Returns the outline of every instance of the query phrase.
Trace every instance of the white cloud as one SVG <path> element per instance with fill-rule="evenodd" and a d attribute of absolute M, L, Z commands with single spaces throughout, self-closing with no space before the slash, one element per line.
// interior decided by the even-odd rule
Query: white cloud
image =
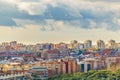
<path fill-rule="evenodd" d="M 23 2 L 18 5 L 19 10 L 23 11 L 27 11 L 30 15 L 36 15 L 37 14 L 42 15 L 45 11 L 47 8 L 48 7 L 44 4 L 40 3 L 37 3 L 33 2 L 35 3 L 31 2 L 26 2 L 28 3 Z"/>
<path fill-rule="evenodd" d="M 43 15 L 45 11 L 46 11 L 49 4 L 53 7 L 56 7 L 57 6 L 56 1 L 52 0 L 41 0 L 38 2 L 19 2 L 18 6 L 19 10 L 25 11 L 29 13 L 31 15 Z"/>
<path fill-rule="evenodd" d="M 41 31 L 58 31 L 64 29 L 64 28 L 70 26 L 63 21 L 56 21 L 51 19 L 50 21 L 49 19 L 47 20 L 40 22 L 42 23 L 38 23 L 33 20 L 29 20 L 17 19 L 12 19 L 16 22 L 17 26 L 21 26 L 25 28 L 27 27 L 25 26 L 31 26 L 31 25 L 35 27 L 37 26 L 37 28 L 38 26 Z"/>
<path fill-rule="evenodd" d="M 22 10 L 27 12 L 32 15 L 38 14 L 39 15 L 43 14 L 47 9 L 49 4 L 50 5 L 53 7 L 60 7 L 64 6 L 62 7 L 66 8 L 74 14 L 75 17 L 75 15 L 79 15 L 81 16 L 79 13 L 82 8 L 83 11 L 83 9 L 92 11 L 96 11 L 95 15 L 97 15 L 99 12 L 99 14 L 103 14 L 102 11 L 107 11 L 105 12 L 110 11 L 112 11 L 119 10 L 120 6 L 119 3 L 115 2 L 117 3 L 110 3 L 109 0 L 108 1 L 104 1 L 102 0 L 102 1 L 86 0 L 74 0 L 76 1 L 70 0 L 39 0 L 37 1 L 33 0 L 35 1 L 21 0 L 12 0 L 6 1 L 8 0 L 2 0 L 2 2 L 4 2 L 16 4 L 20 11 L 21 10 Z M 114 2 L 113 0 L 112 2 Z"/>
<path fill-rule="evenodd" d="M 65 26 L 64 27 L 69 25 L 70 26 L 84 28 L 89 28 L 87 29 L 93 28 L 97 28 L 106 27 L 107 29 L 110 28 L 114 29 L 111 27 L 115 26 L 115 30 L 119 29 L 118 24 L 119 26 L 120 8 L 119 3 L 116 2 L 112 3 L 108 1 L 103 1 L 85 0 L 74 0 L 76 1 L 70 0 L 36 0 L 38 1 L 30 0 L 31 1 L 25 0 L 12 0 L 6 1 L 8 0 L 3 0 L 1 1 L 16 5 L 20 11 L 24 11 L 28 13 L 28 14 L 33 16 L 34 15 L 40 15 L 38 16 L 44 15 L 44 14 L 47 10 L 50 7 L 47 5 L 51 5 L 53 8 L 57 7 L 61 7 L 67 11 L 65 15 L 66 15 L 67 13 L 68 17 L 66 16 L 67 19 L 69 16 L 69 15 L 76 19 L 70 21 L 69 19 L 65 21 L 66 20 L 58 20 L 54 19 L 54 14 L 51 16 L 47 15 L 44 16 L 48 16 L 51 18 L 45 19 L 45 18 L 40 21 L 41 20 L 40 19 L 32 20 L 27 19 L 28 17 L 24 16 L 26 17 L 25 20 L 20 21 L 20 19 L 14 20 L 15 21 L 17 25 L 23 25 L 23 26 L 28 24 L 41 25 L 39 26 L 43 25 L 41 30 L 57 30 L 60 26 L 59 25 Z M 44 25 L 39 22 L 43 21 L 45 23 Z M 76 18 L 82 18 L 77 20 Z M 58 16 L 61 17 L 63 16 Z M 51 15 L 51 13 L 49 14 Z M 40 20 L 38 21 L 36 20 Z M 57 27 L 58 25 L 59 27 Z M 62 25 L 63 24 L 65 25 Z"/>
<path fill-rule="evenodd" d="M 114 17 L 113 22 L 114 23 L 120 25 L 120 18 L 118 18 Z"/>
<path fill-rule="evenodd" d="M 90 20 L 89 23 L 90 28 L 96 28 L 97 25 L 94 21 Z"/>

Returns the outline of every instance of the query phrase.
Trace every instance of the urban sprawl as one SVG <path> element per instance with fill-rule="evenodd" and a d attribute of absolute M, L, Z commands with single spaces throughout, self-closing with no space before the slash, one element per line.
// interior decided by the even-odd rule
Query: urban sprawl
<path fill-rule="evenodd" d="M 56 44 L 52 43 L 40 43 L 33 45 L 25 45 L 16 41 L 6 42 L 0 44 L 0 80 L 14 80 L 33 80 L 39 78 L 43 79 L 47 79 L 49 77 L 59 74 L 63 74 L 81 72 L 87 72 L 90 70 L 102 70 L 104 69 L 113 71 L 114 70 L 118 70 L 116 69 L 120 68 L 120 43 L 116 43 L 115 40 L 110 40 L 107 42 L 106 43 L 102 40 L 98 40 L 95 45 L 93 45 L 91 40 L 87 40 L 82 43 L 79 43 L 79 41 L 75 40 L 71 41 L 69 42 L 71 43 L 60 43 Z"/>

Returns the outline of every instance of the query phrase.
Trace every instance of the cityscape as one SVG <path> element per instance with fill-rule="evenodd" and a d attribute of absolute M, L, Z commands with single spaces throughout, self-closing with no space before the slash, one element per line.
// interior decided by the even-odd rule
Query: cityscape
<path fill-rule="evenodd" d="M 0 80 L 120 80 L 120 0 L 0 0 Z"/>
<path fill-rule="evenodd" d="M 91 40 L 86 40 L 82 43 L 76 40 L 73 40 L 68 43 L 57 43 L 59 44 L 51 43 L 39 43 L 32 45 L 26 45 L 22 43 L 16 42 L 18 41 L 5 42 L 1 43 L 0 46 L 0 79 L 10 80 L 23 80 L 21 79 L 34 80 L 41 79 L 45 80 L 52 76 L 57 75 L 67 74 L 81 72 L 87 72 L 90 70 L 107 70 L 111 71 L 119 69 L 120 65 L 120 43 L 116 43 L 115 40 L 109 40 L 106 44 L 103 40 L 99 40 L 95 42 L 97 43 L 93 45 Z"/>

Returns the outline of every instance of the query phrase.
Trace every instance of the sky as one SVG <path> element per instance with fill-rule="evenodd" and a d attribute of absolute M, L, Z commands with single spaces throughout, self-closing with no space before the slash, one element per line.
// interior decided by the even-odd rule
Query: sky
<path fill-rule="evenodd" d="M 68 42 L 72 40 L 76 40 L 80 41 L 91 40 L 95 42 L 95 41 L 100 39 L 106 41 L 110 40 L 111 39 L 116 40 L 118 43 L 120 40 L 120 36 L 119 38 L 120 32 L 120 1 L 118 0 L 0 0 L 0 42 L 7 42 L 16 40 L 16 41 L 24 43 L 28 43 L 55 42 L 55 43 L 62 42 Z"/>

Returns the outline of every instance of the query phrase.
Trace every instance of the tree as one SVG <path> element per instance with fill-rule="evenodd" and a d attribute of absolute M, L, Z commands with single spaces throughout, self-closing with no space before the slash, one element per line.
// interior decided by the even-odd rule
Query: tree
<path fill-rule="evenodd" d="M 99 71 L 90 70 L 90 71 L 86 73 L 80 72 L 71 74 L 67 74 L 57 75 L 49 78 L 48 80 L 113 80 L 120 79 L 120 69 L 116 71 L 115 74 L 113 72 L 106 70 L 97 70 Z M 116 77 L 117 75 L 117 79 Z"/>
<path fill-rule="evenodd" d="M 115 74 L 116 78 L 120 79 L 120 69 L 119 69 L 115 71 Z"/>

